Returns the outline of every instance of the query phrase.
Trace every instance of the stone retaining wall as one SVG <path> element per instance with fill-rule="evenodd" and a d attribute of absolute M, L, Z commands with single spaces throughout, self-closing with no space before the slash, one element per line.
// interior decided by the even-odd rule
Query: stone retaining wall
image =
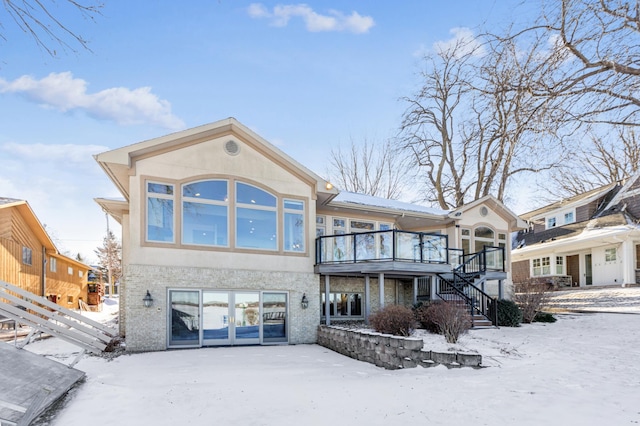
<path fill-rule="evenodd" d="M 318 344 L 342 354 L 358 360 L 368 362 L 387 369 L 412 368 L 418 366 L 429 367 L 442 364 L 448 367 L 460 367 L 465 366 L 479 368 L 482 362 L 482 356 L 478 354 L 467 354 L 451 352 L 446 353 L 424 350 L 424 343 L 422 339 L 396 336 L 369 331 L 355 331 L 344 327 L 320 325 L 318 329 Z"/>

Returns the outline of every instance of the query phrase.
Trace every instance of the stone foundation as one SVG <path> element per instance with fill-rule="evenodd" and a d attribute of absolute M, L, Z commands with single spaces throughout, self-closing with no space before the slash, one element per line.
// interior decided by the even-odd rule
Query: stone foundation
<path fill-rule="evenodd" d="M 318 344 L 354 359 L 367 362 L 386 369 L 412 368 L 417 366 L 428 367 L 442 365 L 449 367 L 460 367 L 464 366 L 478 368 L 482 366 L 482 356 L 478 354 L 446 353 L 424 350 L 424 343 L 422 339 L 396 336 L 369 331 L 356 331 L 341 327 L 321 325 L 318 328 Z"/>

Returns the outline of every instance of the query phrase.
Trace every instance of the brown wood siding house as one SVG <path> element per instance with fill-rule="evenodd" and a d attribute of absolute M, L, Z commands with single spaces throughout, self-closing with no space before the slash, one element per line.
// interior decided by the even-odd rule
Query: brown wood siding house
<path fill-rule="evenodd" d="M 39 296 L 57 295 L 54 300 L 62 306 L 72 308 L 79 308 L 78 299 L 87 300 L 87 278 L 89 266 L 68 257 L 59 253 L 55 245 L 38 219 L 26 201 L 0 197 L 0 279 Z M 55 272 L 52 268 L 51 263 L 55 264 Z"/>

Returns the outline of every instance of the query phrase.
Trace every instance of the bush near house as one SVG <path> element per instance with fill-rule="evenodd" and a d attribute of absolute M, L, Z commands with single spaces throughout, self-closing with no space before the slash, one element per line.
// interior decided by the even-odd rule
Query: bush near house
<path fill-rule="evenodd" d="M 514 293 L 513 300 L 521 309 L 523 317 L 521 322 L 530 323 L 534 321 L 537 313 L 545 306 L 548 297 L 546 292 L 547 284 L 544 284 L 531 279 L 518 283 L 514 283 Z"/>
<path fill-rule="evenodd" d="M 371 315 L 369 319 L 370 325 L 378 332 L 389 334 L 404 336 L 409 336 L 415 328 L 415 318 L 411 309 L 407 307 L 398 305 L 389 305 Z"/>
<path fill-rule="evenodd" d="M 497 311 L 498 326 L 515 327 L 519 327 L 522 321 L 523 316 L 520 308 L 515 302 L 511 300 L 502 299 L 497 301 L 498 313 Z"/>
<path fill-rule="evenodd" d="M 437 301 L 419 302 L 413 306 L 413 310 L 415 318 L 421 327 L 431 333 L 440 334 L 440 330 L 437 324 L 434 323 L 430 310 L 433 306 L 444 303 L 444 301 L 439 301 L 435 300 Z"/>
<path fill-rule="evenodd" d="M 420 317 L 419 322 L 428 330 L 443 335 L 448 343 L 457 343 L 459 337 L 470 329 L 471 325 L 471 318 L 466 308 L 455 303 L 447 302 L 435 302 L 417 309 L 416 315 Z"/>
<path fill-rule="evenodd" d="M 534 322 L 553 323 L 557 321 L 557 320 L 551 313 L 545 312 L 537 312 L 533 320 Z"/>

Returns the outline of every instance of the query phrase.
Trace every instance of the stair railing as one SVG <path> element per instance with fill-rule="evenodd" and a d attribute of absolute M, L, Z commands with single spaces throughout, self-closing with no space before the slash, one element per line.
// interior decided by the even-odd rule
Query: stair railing
<path fill-rule="evenodd" d="M 437 296 L 441 299 L 448 302 L 461 300 L 464 301 L 469 310 L 473 326 L 473 319 L 476 314 L 480 315 L 490 321 L 494 326 L 498 326 L 497 315 L 497 300 L 487 294 L 476 286 L 463 274 L 457 272 L 453 272 L 453 279 L 444 278 L 442 274 L 438 274 L 440 278 L 440 282 L 438 287 Z"/>

